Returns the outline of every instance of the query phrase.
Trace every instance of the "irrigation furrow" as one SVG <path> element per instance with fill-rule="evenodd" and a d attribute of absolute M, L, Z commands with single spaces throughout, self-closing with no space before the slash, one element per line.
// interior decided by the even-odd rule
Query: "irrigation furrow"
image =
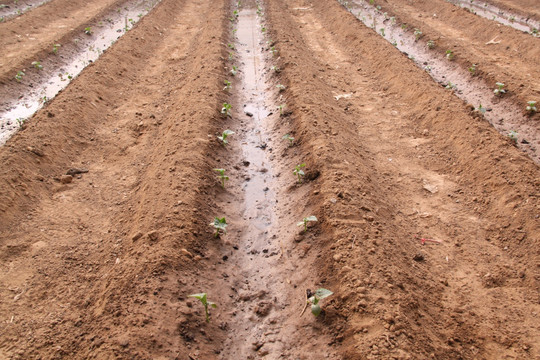
<path fill-rule="evenodd" d="M 103 25 L 95 27 L 88 26 L 85 30 L 86 35 L 78 36 L 69 44 L 53 44 L 54 52 L 32 66 L 37 73 L 33 79 L 27 79 L 26 74 L 29 70 L 24 69 L 18 72 L 18 81 L 29 87 L 25 88 L 18 87 L 25 93 L 12 92 L 1 101 L 6 110 L 0 111 L 0 146 L 4 144 L 16 131 L 23 127 L 25 123 L 35 112 L 52 99 L 89 65 L 99 58 L 99 56 L 111 46 L 160 2 L 156 0 L 131 0 L 121 4 L 119 11 L 113 10 L 95 22 Z M 63 53 L 73 52 L 71 56 L 58 56 L 58 52 Z"/>
<path fill-rule="evenodd" d="M 14 19 L 19 16 L 27 12 L 37 8 L 51 1 L 52 0 L 27 0 L 23 1 L 14 0 L 0 3 L 0 23 L 8 21 Z"/>

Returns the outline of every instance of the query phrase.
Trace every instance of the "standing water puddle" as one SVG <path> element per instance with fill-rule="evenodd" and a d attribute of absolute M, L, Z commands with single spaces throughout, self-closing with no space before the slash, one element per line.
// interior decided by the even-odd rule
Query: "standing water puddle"
<path fill-rule="evenodd" d="M 427 48 L 426 41 L 417 41 L 414 34 L 407 32 L 395 23 L 394 19 L 373 6 L 362 1 L 358 0 L 346 3 L 346 8 L 361 21 L 376 32 L 415 62 L 417 66 L 428 72 L 434 80 L 454 93 L 461 99 L 484 112 L 484 116 L 502 135 L 517 137 L 517 145 L 531 157 L 535 162 L 540 163 L 540 139 L 537 135 L 538 131 L 536 127 L 528 125 L 528 121 L 522 114 L 522 109 L 507 99 L 494 96 L 494 89 L 487 86 L 485 82 L 472 76 L 467 70 L 463 69 L 457 64 Z"/>
<path fill-rule="evenodd" d="M 22 125 L 25 121 L 41 108 L 44 103 L 52 99 L 63 89 L 87 66 L 98 58 L 107 49 L 125 33 L 130 29 L 160 1 L 158 0 L 142 0 L 137 1 L 130 1 L 121 5 L 118 10 L 110 14 L 99 22 L 100 26 L 91 28 L 91 34 L 73 41 L 83 48 L 74 57 L 66 58 L 62 64 L 56 67 L 51 64 L 59 59 L 54 54 L 40 63 L 46 73 L 45 80 L 28 88 L 28 92 L 8 103 L 6 109 L 0 110 L 0 146 L 4 144 Z M 65 44 L 58 48 L 58 52 L 63 51 L 69 44 Z"/>
<path fill-rule="evenodd" d="M 458 0 L 446 0 L 449 2 L 457 6 L 469 9 L 470 12 L 488 19 L 496 21 L 502 24 L 530 34 L 534 36 L 539 36 L 540 26 L 540 22 L 513 14 L 509 12 L 506 12 L 484 1 Z"/>

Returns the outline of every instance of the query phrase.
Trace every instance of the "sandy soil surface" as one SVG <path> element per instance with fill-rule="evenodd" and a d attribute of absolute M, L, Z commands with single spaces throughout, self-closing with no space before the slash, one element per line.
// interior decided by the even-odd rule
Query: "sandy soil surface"
<path fill-rule="evenodd" d="M 21 359 L 492 359 L 540 359 L 539 291 L 540 167 L 473 111 L 335 1 L 297 0 L 254 1 L 164 0 L 30 120 L 0 151 L 0 358 Z M 436 39 L 438 51 L 455 46 L 457 63 L 477 63 L 482 79 L 509 83 L 509 98 L 517 104 L 539 95 L 537 38 L 494 25 L 444 1 L 381 1 L 382 9 Z M 38 17 L 38 11 L 53 11 L 62 1 L 56 0 L 0 25 L 0 33 L 16 23 L 44 35 L 44 41 L 0 54 L 0 63 L 8 63 L 16 52 L 23 66 L 37 54 L 49 52 L 49 40 L 75 35 L 62 29 L 44 31 L 64 18 L 60 16 Z M 304 310 L 307 290 L 326 288 L 335 294 L 321 301 L 323 313 L 317 317 Z M 206 323 L 204 308 L 190 294 L 205 292 L 216 305 Z M 14 94 L 25 87 L 6 76 L 1 91 Z M 227 217 L 227 231 L 214 238 L 213 218 Z M 118 2 L 92 1 L 94 14 L 103 13 Z M 89 12 L 84 16 L 71 15 L 71 28 L 84 29 Z M 224 168 L 229 179 L 223 188 L 215 168 Z M 226 147 L 218 138 L 226 129 L 234 131 Z M 309 216 L 317 216 L 305 231 L 297 223 Z M 5 32 L 5 47 L 16 43 L 16 35 Z M 305 176 L 298 178 L 292 170 L 302 163 Z M 485 45 L 495 32 L 502 44 Z M 223 113 L 224 103 L 233 106 L 229 115 Z M 527 0 L 513 2 L 527 9 Z M 539 114 L 527 118 L 537 123 Z"/>

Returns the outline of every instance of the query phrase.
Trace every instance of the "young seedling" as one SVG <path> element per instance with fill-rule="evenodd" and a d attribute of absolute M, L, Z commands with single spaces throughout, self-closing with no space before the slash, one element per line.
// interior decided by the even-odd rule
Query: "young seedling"
<path fill-rule="evenodd" d="M 479 104 L 478 108 L 476 108 L 476 110 L 483 114 L 485 114 L 486 110 L 486 108 L 481 105 L 483 104 Z"/>
<path fill-rule="evenodd" d="M 25 75 L 26 74 L 22 71 L 18 71 L 16 75 L 15 74 L 15 78 L 17 82 L 21 82 L 23 78 Z"/>
<path fill-rule="evenodd" d="M 277 54 L 277 48 L 276 50 L 275 46 L 273 46 L 270 48 L 270 50 L 274 56 L 275 55 Z"/>
<path fill-rule="evenodd" d="M 215 231 L 214 236 L 215 238 L 219 237 L 220 233 L 220 229 L 223 233 L 226 233 L 226 229 L 227 225 L 225 217 L 221 218 L 215 217 L 214 221 L 208 225 L 214 227 Z"/>
<path fill-rule="evenodd" d="M 84 33 L 87 35 L 91 35 L 92 33 L 91 27 L 87 27 L 84 29 Z"/>
<path fill-rule="evenodd" d="M 513 144 L 517 144 L 518 138 L 518 133 L 515 131 L 513 130 L 508 133 L 508 137 L 515 143 Z"/>
<path fill-rule="evenodd" d="M 226 45 L 228 46 L 228 47 L 233 50 L 235 49 L 235 45 L 231 43 L 230 43 Z"/>
<path fill-rule="evenodd" d="M 55 55 L 57 54 L 59 47 L 61 47 L 61 45 L 59 44 L 55 44 L 54 43 L 53 48 L 52 50 Z"/>
<path fill-rule="evenodd" d="M 280 115 L 283 115 L 283 111 L 285 107 L 285 104 L 282 104 L 278 106 L 279 112 L 280 110 Z"/>
<path fill-rule="evenodd" d="M 289 142 L 289 147 L 292 147 L 293 145 L 294 139 L 295 138 L 290 135 L 291 134 L 286 134 L 281 138 L 284 140 L 288 140 Z"/>
<path fill-rule="evenodd" d="M 447 50 L 446 53 L 446 58 L 451 61 L 453 60 L 455 55 L 454 54 L 452 50 Z"/>
<path fill-rule="evenodd" d="M 502 88 L 506 85 L 503 83 L 497 82 L 496 85 L 498 88 L 494 90 L 494 94 L 498 96 L 501 96 L 506 93 L 506 90 Z"/>
<path fill-rule="evenodd" d="M 230 72 L 234 77 L 237 74 L 238 70 L 237 66 L 232 66 L 232 70 L 231 68 Z"/>
<path fill-rule="evenodd" d="M 384 38 L 385 36 L 385 28 L 381 28 L 380 31 L 381 34 Z"/>
<path fill-rule="evenodd" d="M 219 173 L 218 178 L 221 179 L 222 185 L 223 190 L 225 187 L 225 181 L 228 181 L 229 179 L 229 177 L 225 175 L 225 169 L 213 169 L 213 170 L 218 172 Z"/>
<path fill-rule="evenodd" d="M 217 304 L 208 301 L 207 298 L 207 294 L 205 293 L 199 293 L 197 294 L 193 294 L 188 296 L 196 298 L 201 301 L 201 302 L 205 309 L 206 321 L 206 322 L 210 323 L 209 316 L 208 306 L 215 308 L 217 308 Z"/>
<path fill-rule="evenodd" d="M 274 65 L 274 66 L 271 67 L 271 71 L 272 70 L 277 73 L 279 73 L 281 70 L 279 67 Z"/>
<path fill-rule="evenodd" d="M 456 88 L 456 85 L 452 83 L 449 81 L 446 86 L 445 88 L 449 90 L 452 90 Z"/>
<path fill-rule="evenodd" d="M 19 129 L 23 129 L 24 127 L 24 126 L 26 119 L 24 118 L 16 118 L 16 120 L 19 126 Z"/>
<path fill-rule="evenodd" d="M 476 76 L 477 65 L 476 64 L 472 64 L 468 69 L 471 75 L 472 76 Z"/>
<path fill-rule="evenodd" d="M 300 169 L 306 166 L 306 165 L 307 164 L 303 163 L 294 167 L 296 168 L 293 170 L 293 174 L 297 176 L 298 178 L 298 183 L 302 183 L 302 178 L 305 174 L 303 170 Z"/>
<path fill-rule="evenodd" d="M 276 85 L 276 86 L 279 90 L 279 92 L 281 92 L 285 90 L 286 88 L 284 85 L 280 84 Z"/>
<path fill-rule="evenodd" d="M 304 232 L 307 232 L 307 224 L 310 222 L 316 222 L 318 221 L 316 217 L 312 215 L 312 216 L 305 217 L 302 221 L 297 223 L 298 226 L 303 226 L 304 228 Z"/>
<path fill-rule="evenodd" d="M 532 114 L 536 113 L 538 111 L 536 105 L 537 102 L 535 101 L 528 101 L 527 104 L 526 111 Z"/>
<path fill-rule="evenodd" d="M 308 288 L 307 293 L 307 298 L 306 305 L 303 310 L 301 316 L 303 314 L 307 305 L 311 305 L 311 311 L 314 316 L 319 316 L 322 310 L 319 304 L 320 300 L 321 300 L 334 294 L 329 290 L 322 288 L 318 288 L 313 294 Z"/>
<path fill-rule="evenodd" d="M 230 90 L 232 86 L 230 81 L 226 80 L 224 81 L 225 87 L 224 86 L 223 90 L 226 91 Z"/>
<path fill-rule="evenodd" d="M 43 69 L 43 67 L 39 61 L 34 61 L 31 63 L 36 69 L 41 70 Z"/>
<path fill-rule="evenodd" d="M 421 30 L 417 28 L 415 28 L 414 32 L 416 42 L 417 41 L 421 38 L 423 34 Z"/>
<path fill-rule="evenodd" d="M 220 113 L 226 116 L 231 116 L 231 113 L 232 105 L 228 103 L 224 103 Z"/>
<path fill-rule="evenodd" d="M 433 49 L 435 46 L 435 42 L 433 40 L 429 40 L 427 43 L 427 47 L 430 49 Z"/>
<path fill-rule="evenodd" d="M 217 136 L 217 138 L 221 141 L 224 146 L 226 146 L 228 143 L 227 137 L 230 135 L 234 134 L 234 132 L 228 129 L 224 131 L 221 136 Z"/>

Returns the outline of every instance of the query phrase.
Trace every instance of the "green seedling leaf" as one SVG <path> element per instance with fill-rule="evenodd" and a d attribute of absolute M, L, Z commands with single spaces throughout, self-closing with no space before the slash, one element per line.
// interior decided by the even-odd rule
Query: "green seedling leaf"
<path fill-rule="evenodd" d="M 537 102 L 535 101 L 528 101 L 527 104 L 526 111 L 532 114 L 532 113 L 536 113 L 538 111 L 536 105 Z"/>
<path fill-rule="evenodd" d="M 225 169 L 212 169 L 215 171 L 219 172 L 218 178 L 220 178 L 222 182 L 222 187 L 225 188 L 225 181 L 229 180 L 229 177 L 225 175 Z"/>
<path fill-rule="evenodd" d="M 232 105 L 228 103 L 224 103 L 221 110 L 221 114 L 225 115 L 226 116 L 231 116 L 231 113 Z"/>
<path fill-rule="evenodd" d="M 219 233 L 220 229 L 223 233 L 226 233 L 226 229 L 227 225 L 225 217 L 221 218 L 215 217 L 214 221 L 211 223 L 209 225 L 215 228 L 216 232 L 215 230 L 214 236 L 216 239 L 219 235 Z"/>
<path fill-rule="evenodd" d="M 289 134 L 285 134 L 282 138 L 283 140 L 287 140 L 289 141 L 289 145 L 290 147 L 293 146 L 294 138 L 295 137 L 293 137 Z"/>
<path fill-rule="evenodd" d="M 217 138 L 221 141 L 224 146 L 228 144 L 228 140 L 227 139 L 228 136 L 234 134 L 234 132 L 228 129 L 224 131 L 221 136 L 217 136 Z"/>
<path fill-rule="evenodd" d="M 303 170 L 300 169 L 306 166 L 306 165 L 304 162 L 303 164 L 297 165 L 293 171 L 293 174 L 297 175 L 298 179 L 298 183 L 300 183 L 302 182 L 302 178 L 305 174 Z"/>
<path fill-rule="evenodd" d="M 201 301 L 201 302 L 205 309 L 206 321 L 206 322 L 210 322 L 209 317 L 208 307 L 217 308 L 217 304 L 208 301 L 207 298 L 207 294 L 205 293 L 199 293 L 197 294 L 193 294 L 188 296 L 196 298 Z"/>
<path fill-rule="evenodd" d="M 319 301 L 323 299 L 332 295 L 333 295 L 333 292 L 329 290 L 323 288 L 319 288 L 307 300 L 308 304 L 311 304 L 311 311 L 314 316 L 319 316 L 322 311 L 322 310 L 319 304 Z"/>
<path fill-rule="evenodd" d="M 312 215 L 312 216 L 305 217 L 302 221 L 297 223 L 297 226 L 304 226 L 304 232 L 307 232 L 307 224 L 310 222 L 316 222 L 318 221 L 316 217 Z"/>
<path fill-rule="evenodd" d="M 498 82 L 496 83 L 497 89 L 494 90 L 494 94 L 500 96 L 501 96 L 506 93 L 506 90 L 502 88 L 504 88 L 505 84 L 500 82 Z"/>

